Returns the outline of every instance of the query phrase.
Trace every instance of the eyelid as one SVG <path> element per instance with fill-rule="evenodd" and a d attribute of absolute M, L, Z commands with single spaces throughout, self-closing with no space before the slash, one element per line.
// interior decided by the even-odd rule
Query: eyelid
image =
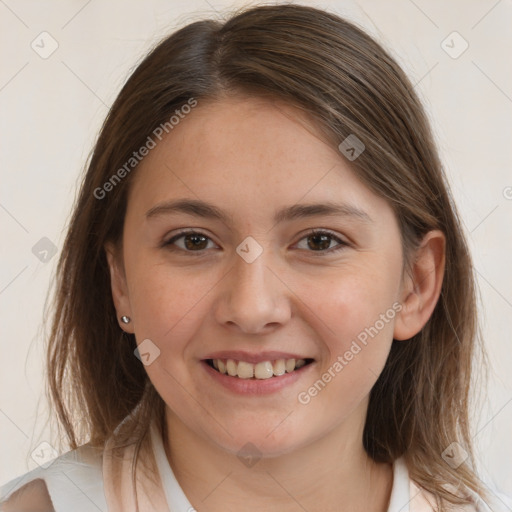
<path fill-rule="evenodd" d="M 336 233 L 328 229 L 322 228 L 313 228 L 301 234 L 300 237 L 294 245 L 296 245 L 304 239 L 310 236 L 321 235 L 327 235 L 339 244 L 326 250 L 312 251 L 304 251 L 320 255 L 325 255 L 334 253 L 351 245 L 350 243 L 345 240 Z M 216 245 L 216 242 L 207 234 L 198 229 L 188 228 L 184 228 L 178 232 L 174 234 L 168 239 L 162 243 L 162 247 L 170 247 L 174 250 L 189 254 L 202 255 L 206 254 L 207 250 L 204 249 L 196 251 L 186 250 L 176 246 L 173 243 L 184 236 L 193 234 L 203 236 Z"/>
<path fill-rule="evenodd" d="M 204 254 L 206 250 L 194 251 L 188 251 L 184 250 L 179 247 L 174 246 L 174 242 L 184 236 L 189 235 L 199 235 L 204 237 L 216 245 L 216 243 L 211 236 L 205 233 L 198 229 L 190 228 L 184 228 L 177 232 L 173 234 L 170 238 L 166 238 L 161 245 L 162 248 L 171 247 L 185 253 L 191 253 Z"/>
<path fill-rule="evenodd" d="M 346 240 L 340 236 L 336 233 L 328 229 L 322 228 L 313 228 L 302 234 L 298 240 L 294 245 L 298 243 L 309 236 L 320 235 L 327 235 L 329 236 L 338 243 L 338 245 L 329 249 L 321 251 L 305 251 L 308 252 L 320 254 L 331 254 L 339 250 L 350 246 L 351 244 Z"/>

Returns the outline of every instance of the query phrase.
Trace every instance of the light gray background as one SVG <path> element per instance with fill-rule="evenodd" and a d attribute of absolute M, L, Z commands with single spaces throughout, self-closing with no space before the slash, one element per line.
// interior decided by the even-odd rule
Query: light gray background
<path fill-rule="evenodd" d="M 42 397 L 43 359 L 41 326 L 45 296 L 52 279 L 58 256 L 31 249 L 45 236 L 60 250 L 79 176 L 108 108 L 136 63 L 163 36 L 186 23 L 245 5 L 249 2 L 228 3 L 220 0 L 154 1 L 56 1 L 0 0 L 0 105 L 1 112 L 0 193 L 1 250 L 0 283 L 1 346 L 0 375 L 0 484 L 36 466 L 29 454 L 43 441 L 58 445 L 45 424 L 47 407 Z M 483 330 L 492 366 L 488 402 L 476 424 L 478 432 L 475 439 L 484 476 L 491 478 L 501 490 L 512 496 L 512 374 L 511 341 L 512 313 L 511 233 L 512 207 L 511 135 L 512 89 L 510 52 L 512 48 L 512 2 L 508 0 L 455 0 L 331 1 L 302 3 L 327 8 L 359 23 L 391 51 L 410 75 L 427 108 L 437 136 L 440 149 L 466 229 L 479 278 Z M 464 53 L 453 59 L 466 43 L 470 45 Z M 59 44 L 55 52 L 47 57 L 52 44 Z"/>

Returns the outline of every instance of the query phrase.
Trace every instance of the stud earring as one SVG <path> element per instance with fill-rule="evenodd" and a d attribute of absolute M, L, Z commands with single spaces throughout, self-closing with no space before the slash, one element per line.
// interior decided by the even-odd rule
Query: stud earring
<path fill-rule="evenodd" d="M 126 324 L 130 323 L 131 319 L 131 318 L 126 316 L 122 316 L 121 319 L 121 321 L 125 324 Z"/>

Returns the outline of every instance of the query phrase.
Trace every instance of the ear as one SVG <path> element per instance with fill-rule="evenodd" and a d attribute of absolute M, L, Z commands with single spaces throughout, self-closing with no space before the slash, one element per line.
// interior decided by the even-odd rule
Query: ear
<path fill-rule="evenodd" d="M 432 314 L 440 295 L 443 281 L 445 266 L 445 248 L 446 242 L 445 235 L 439 230 L 432 230 L 425 235 L 419 247 L 413 256 L 411 272 L 404 276 L 402 287 L 402 294 L 401 299 L 402 309 L 397 316 L 394 328 L 394 339 L 401 340 L 409 339 L 418 333 L 424 326 Z"/>
<path fill-rule="evenodd" d="M 129 298 L 128 290 L 122 257 L 118 248 L 112 242 L 107 242 L 104 247 L 110 272 L 112 296 L 117 315 L 117 319 L 120 326 L 125 332 L 134 333 L 133 324 L 133 320 Z M 131 323 L 126 324 L 121 321 L 121 316 L 126 316 L 132 319 Z"/>

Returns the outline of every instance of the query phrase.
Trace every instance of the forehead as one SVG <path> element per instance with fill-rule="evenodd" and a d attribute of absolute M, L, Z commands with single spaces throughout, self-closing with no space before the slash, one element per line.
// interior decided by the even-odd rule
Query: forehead
<path fill-rule="evenodd" d="M 383 202 L 359 181 L 347 162 L 336 149 L 329 145 L 312 119 L 295 107 L 282 102 L 250 97 L 234 97 L 201 102 L 173 128 L 140 164 L 130 191 L 130 202 L 147 209 L 166 199 L 187 196 L 216 202 L 225 208 L 261 209 L 270 204 L 295 204 L 303 198 L 308 201 L 333 201 L 344 199 L 356 203 Z"/>
<path fill-rule="evenodd" d="M 180 120 L 141 164 L 142 168 L 171 162 L 193 168 L 197 165 L 201 167 L 203 176 L 210 172 L 218 174 L 222 168 L 230 171 L 232 165 L 241 172 L 245 169 L 251 169 L 256 165 L 260 166 L 259 176 L 265 178 L 265 170 L 274 170 L 278 164 L 283 171 L 293 167 L 298 168 L 302 159 L 312 157 L 318 160 L 324 154 L 332 151 L 322 140 L 321 133 L 310 118 L 297 108 L 283 102 L 255 97 L 236 96 L 217 100 L 198 100 L 198 105 L 187 115 Z M 276 177 L 283 173 L 273 173 Z"/>

